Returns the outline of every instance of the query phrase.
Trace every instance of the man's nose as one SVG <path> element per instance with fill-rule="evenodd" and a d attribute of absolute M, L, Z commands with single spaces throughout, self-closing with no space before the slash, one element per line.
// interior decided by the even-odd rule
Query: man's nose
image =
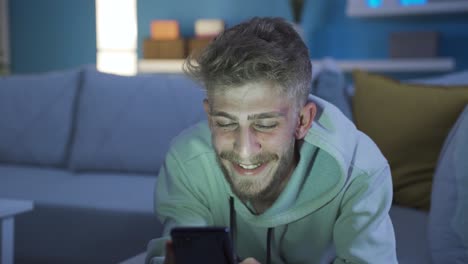
<path fill-rule="evenodd" d="M 239 130 L 238 134 L 234 143 L 234 148 L 235 150 L 243 160 L 247 160 L 257 153 L 261 150 L 261 144 L 260 144 L 256 135 L 254 131 L 253 131 L 249 128 L 244 128 Z"/>

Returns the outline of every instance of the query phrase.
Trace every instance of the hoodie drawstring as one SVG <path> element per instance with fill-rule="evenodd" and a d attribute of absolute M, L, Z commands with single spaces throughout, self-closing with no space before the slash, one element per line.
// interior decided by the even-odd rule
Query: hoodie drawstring
<path fill-rule="evenodd" d="M 234 199 L 231 195 L 229 202 L 230 206 L 230 232 L 231 244 L 234 256 L 234 259 L 238 262 L 240 262 L 240 260 L 237 254 L 235 240 L 236 242 L 236 236 L 235 238 L 236 232 L 236 217 L 235 210 Z"/>
<path fill-rule="evenodd" d="M 271 239 L 273 228 L 269 227 L 267 233 L 267 248 L 266 263 L 269 264 L 271 263 Z"/>
<path fill-rule="evenodd" d="M 236 215 L 235 211 L 234 198 L 231 196 L 229 200 L 230 210 L 230 235 L 232 248 L 235 256 L 236 261 L 241 262 L 241 260 L 237 254 L 236 252 L 236 248 L 235 244 L 236 240 Z M 266 264 L 270 264 L 271 262 L 271 237 L 273 232 L 273 228 L 268 228 L 267 235 L 267 243 L 266 247 L 267 251 L 266 256 Z"/>

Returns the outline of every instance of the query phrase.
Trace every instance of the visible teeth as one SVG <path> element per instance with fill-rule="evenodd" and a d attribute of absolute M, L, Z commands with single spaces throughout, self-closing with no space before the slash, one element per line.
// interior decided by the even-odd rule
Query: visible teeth
<path fill-rule="evenodd" d="M 249 165 L 239 164 L 239 166 L 245 169 L 247 169 L 251 170 L 256 168 L 260 166 L 262 164 L 257 164 Z"/>

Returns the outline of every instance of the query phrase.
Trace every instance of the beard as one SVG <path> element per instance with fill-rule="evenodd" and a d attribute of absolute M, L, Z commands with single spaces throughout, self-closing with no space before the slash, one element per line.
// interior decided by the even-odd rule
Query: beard
<path fill-rule="evenodd" d="M 241 163 L 246 161 L 241 159 L 238 154 L 232 151 L 222 151 L 217 154 L 217 161 L 222 171 L 234 194 L 238 196 L 243 201 L 262 201 L 276 199 L 279 194 L 283 182 L 289 177 L 290 169 L 294 160 L 294 154 L 295 140 L 294 137 L 288 146 L 280 155 L 268 152 L 261 153 L 249 159 L 248 164 L 261 164 L 269 162 L 277 162 L 276 167 L 269 168 L 270 171 L 265 171 L 261 173 L 267 173 L 261 177 L 253 176 L 241 176 L 237 175 L 223 164 L 222 160 L 228 161 L 232 163 Z"/>

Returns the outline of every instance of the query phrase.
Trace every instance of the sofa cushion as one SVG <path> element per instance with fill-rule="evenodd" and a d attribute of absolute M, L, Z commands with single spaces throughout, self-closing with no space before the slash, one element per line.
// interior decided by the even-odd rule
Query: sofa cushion
<path fill-rule="evenodd" d="M 409 264 L 430 263 L 430 257 L 428 237 L 427 233 L 428 221 L 428 212 L 420 210 L 393 205 L 389 212 L 395 232 L 397 257 L 399 264 Z"/>
<path fill-rule="evenodd" d="M 429 235 L 432 258 L 434 264 L 443 263 L 468 263 L 468 195 L 466 191 L 468 188 L 468 105 L 467 105 L 455 124 L 445 142 L 434 177 L 430 215 L 429 228 Z"/>
<path fill-rule="evenodd" d="M 312 86 L 311 93 L 333 104 L 339 108 L 351 121 L 353 119 L 352 115 L 350 98 L 346 91 L 346 82 L 344 74 L 334 60 L 329 59 L 325 59 L 320 67 L 320 71 L 315 78 Z"/>
<path fill-rule="evenodd" d="M 147 75 L 128 77 L 107 74 L 88 69 L 84 72 L 82 93 L 80 96 L 79 107 L 77 115 L 77 128 L 72 149 L 70 165 L 73 170 L 141 172 L 156 175 L 168 149 L 171 139 L 184 129 L 205 117 L 202 102 L 204 98 L 204 93 L 194 82 L 182 75 Z"/>
<path fill-rule="evenodd" d="M 43 205 L 60 207 L 94 209 L 123 212 L 136 212 L 149 214 L 153 214 L 153 196 L 156 179 L 150 175 L 138 174 L 103 173 L 95 173 L 75 174 L 68 171 L 56 169 L 32 167 L 6 166 L 0 165 L 0 175 L 1 179 L 0 190 L 0 197 L 6 198 L 19 199 L 34 200 L 35 204 L 41 206 Z"/>
<path fill-rule="evenodd" d="M 75 95 L 79 84 L 79 70 L 68 71 L 31 75 L 22 75 L 0 78 L 0 163 L 9 163 L 51 166 L 60 166 L 65 164 L 67 146 L 70 136 Z"/>
<path fill-rule="evenodd" d="M 357 127 L 372 138 L 389 161 L 392 172 L 394 187 L 394 201 L 399 204 L 411 207 L 429 209 L 432 179 L 438 156 L 444 140 L 452 126 L 468 101 L 468 86 L 462 86 L 452 87 L 406 84 L 381 76 L 358 71 L 353 73 L 356 92 L 353 98 L 353 108 L 355 120 Z"/>

